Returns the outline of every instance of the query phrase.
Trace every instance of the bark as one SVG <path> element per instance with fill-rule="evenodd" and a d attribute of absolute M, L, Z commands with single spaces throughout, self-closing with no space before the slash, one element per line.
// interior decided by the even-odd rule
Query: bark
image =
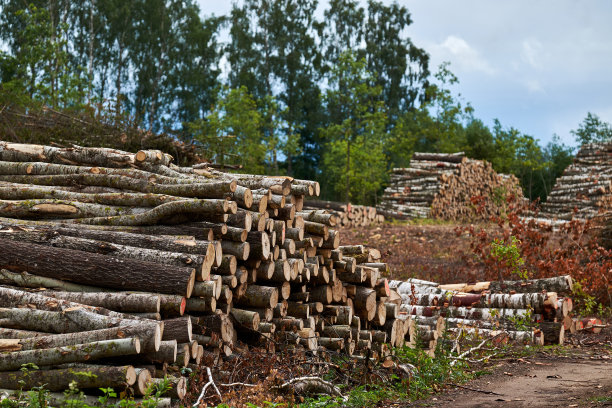
<path fill-rule="evenodd" d="M 117 390 L 123 389 L 134 384 L 136 380 L 136 374 L 133 366 L 104 366 L 92 365 L 81 367 L 46 370 L 31 370 L 26 372 L 20 371 L 9 371 L 0 373 L 0 388 L 29 390 L 35 387 L 44 386 L 47 391 L 63 391 L 69 388 L 69 386 L 74 380 L 77 388 L 82 389 L 106 387 L 111 387 Z"/>
<path fill-rule="evenodd" d="M 478 293 L 487 290 L 493 293 L 498 292 L 510 293 L 511 291 L 523 293 L 528 292 L 533 293 L 545 291 L 555 292 L 559 294 L 571 294 L 573 286 L 572 278 L 567 275 L 550 278 L 546 278 L 523 281 L 504 281 L 478 282 L 474 284 L 470 284 L 464 283 L 460 284 L 440 285 L 441 289 L 465 292 L 471 292 Z"/>
<path fill-rule="evenodd" d="M 57 248 L 0 239 L 0 245 L 4 249 L 0 254 L 0 263 L 15 271 L 28 271 L 37 275 L 86 284 L 125 290 L 143 290 L 173 294 L 179 294 L 190 297 L 195 280 L 195 270 L 191 268 L 175 267 L 153 263 L 84 252 L 70 249 Z"/>
<path fill-rule="evenodd" d="M 54 186 L 69 187 L 77 184 L 87 186 L 106 187 L 141 193 L 150 193 L 197 199 L 219 199 L 217 201 L 225 201 L 224 196 L 237 186 L 231 182 L 221 182 L 195 183 L 189 182 L 178 184 L 160 184 L 150 181 L 148 176 L 139 179 L 134 177 L 133 169 L 128 175 L 79 173 L 75 174 L 23 175 L 0 175 L 0 180 L 14 183 L 44 186 Z M 79 172 L 85 168 L 78 168 Z"/>
<path fill-rule="evenodd" d="M 267 233 L 255 231 L 248 232 L 247 241 L 250 245 L 249 259 L 256 259 L 267 260 L 270 255 L 270 241 Z"/>
<path fill-rule="evenodd" d="M 243 261 L 247 260 L 250 256 L 251 252 L 251 244 L 248 242 L 237 242 L 222 240 L 221 243 L 222 250 L 224 254 L 233 255 L 239 260 Z"/>
<path fill-rule="evenodd" d="M 192 325 L 190 317 L 181 317 L 175 319 L 165 320 L 163 321 L 164 325 L 164 328 L 162 337 L 162 341 L 175 340 L 179 343 L 190 343 L 192 340 Z"/>
<path fill-rule="evenodd" d="M 23 184 L 11 184 L 0 184 L 0 199 L 7 200 L 32 200 L 36 199 L 59 200 L 64 200 L 73 202 L 95 204 L 110 206 L 149 207 L 154 207 L 169 202 L 182 200 L 184 198 L 173 196 L 160 194 L 146 193 L 131 193 L 127 192 L 109 193 L 84 193 L 66 190 L 62 188 L 46 186 L 38 186 Z"/>
<path fill-rule="evenodd" d="M 42 291 L 37 293 L 47 296 L 61 299 L 92 306 L 98 306 L 120 312 L 129 313 L 133 312 L 138 313 L 156 313 L 160 311 L 161 300 L 159 295 L 146 293 L 117 292 L 113 293 L 90 293 L 68 292 Z"/>
<path fill-rule="evenodd" d="M 539 325 L 539 329 L 543 332 L 545 344 L 563 344 L 565 335 L 564 334 L 565 330 L 562 322 L 540 322 Z"/>
<path fill-rule="evenodd" d="M 14 162 L 26 162 L 30 161 L 63 164 L 100 166 L 116 168 L 130 167 L 134 162 L 134 154 L 128 152 L 107 148 L 102 148 L 84 147 L 76 146 L 68 148 L 62 148 L 49 146 L 30 144 L 23 144 L 0 141 L 0 160 Z"/>
<path fill-rule="evenodd" d="M 31 350 L 7 353 L 0 354 L 0 371 L 6 371 L 17 370 L 24 364 L 31 363 L 41 366 L 52 366 L 67 363 L 89 361 L 96 360 L 101 358 L 140 354 L 140 346 L 138 338 L 126 338 L 124 339 L 110 340 L 94 342 L 70 346 L 36 350 Z"/>
<path fill-rule="evenodd" d="M 187 381 L 185 377 L 169 377 L 167 378 L 170 382 L 171 388 L 166 393 L 169 397 L 173 399 L 184 400 L 186 396 L 187 392 Z M 165 379 L 159 378 L 155 378 L 151 381 L 157 384 L 161 384 Z"/>
<path fill-rule="evenodd" d="M 71 333 L 80 331 L 80 325 L 65 317 L 63 313 L 50 311 L 27 309 L 29 308 L 0 308 L 0 318 L 4 327 L 26 330 L 34 330 L 52 333 Z"/>
<path fill-rule="evenodd" d="M 277 288 L 273 287 L 254 285 L 248 285 L 244 296 L 235 299 L 236 304 L 244 306 L 257 307 L 261 308 L 270 307 L 274 307 L 278 303 L 279 297 L 279 292 Z"/>
<path fill-rule="evenodd" d="M 147 209 L 136 208 L 124 206 L 113 206 L 85 203 L 75 201 L 48 199 L 34 199 L 30 200 L 0 200 L 0 216 L 14 218 L 65 219 L 70 219 L 96 217 L 112 217 L 124 215 L 136 215 L 144 213 Z"/>
<path fill-rule="evenodd" d="M 258 330 L 260 322 L 260 316 L 258 312 L 243 309 L 233 308 L 231 311 L 231 315 L 235 318 L 237 322 L 249 329 L 254 330 Z"/>
<path fill-rule="evenodd" d="M 185 313 L 186 301 L 185 297 L 177 295 L 160 294 L 160 311 L 165 315 L 175 316 L 177 315 L 181 316 Z"/>
<path fill-rule="evenodd" d="M 82 285 L 62 281 L 56 279 L 33 275 L 25 272 L 19 273 L 15 273 L 4 269 L 0 269 L 0 283 L 2 284 L 16 286 L 26 288 L 47 288 L 75 292 L 104 292 L 106 289 L 98 287 Z"/>
<path fill-rule="evenodd" d="M 35 331 L 22 330 L 18 329 L 0 328 L 0 339 L 27 339 L 37 337 L 52 335 L 51 333 L 46 333 Z"/>
<path fill-rule="evenodd" d="M 63 236 L 52 232 L 24 231 L 13 231 L 2 234 L 3 238 L 24 242 L 29 242 L 42 245 L 48 245 L 56 247 L 113 256 L 120 258 L 128 258 L 132 260 L 138 260 L 181 267 L 195 268 L 197 272 L 196 278 L 203 281 L 209 274 L 212 261 L 211 257 L 206 256 L 165 251 L 117 244 L 113 244 L 103 241 L 67 236 Z"/>
<path fill-rule="evenodd" d="M 172 364 L 176 362 L 177 354 L 177 340 L 166 340 L 161 342 L 158 350 L 144 353 L 143 355 L 148 361 L 156 363 L 165 363 Z"/>

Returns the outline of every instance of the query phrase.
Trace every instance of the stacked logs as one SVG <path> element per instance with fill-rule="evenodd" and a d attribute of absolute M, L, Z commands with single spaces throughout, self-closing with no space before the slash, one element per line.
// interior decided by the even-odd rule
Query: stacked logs
<path fill-rule="evenodd" d="M 430 337 L 435 336 L 429 332 L 439 332 L 441 324 L 445 323 L 449 332 L 495 337 L 500 341 L 514 340 L 523 343 L 550 344 L 563 344 L 565 331 L 569 329 L 572 333 L 582 328 L 580 321 L 571 317 L 573 305 L 570 295 L 573 285 L 570 275 L 557 277 L 524 281 L 497 281 L 440 285 L 436 283 L 414 279 L 406 281 L 390 281 L 389 285 L 399 293 L 402 298 L 401 311 L 413 317 L 414 324 Z M 434 342 L 428 347 L 436 347 Z"/>
<path fill-rule="evenodd" d="M 304 210 L 304 198 L 319 195 L 319 183 L 288 178 L 224 173 L 208 168 L 189 168 L 172 165 L 170 156 L 158 151 L 126 152 L 103 148 L 62 148 L 1 142 L 0 149 L 0 351 L 0 389 L 14 389 L 22 363 L 33 363 L 43 369 L 24 384 L 24 389 L 52 382 L 55 391 L 66 387 L 72 377 L 63 374 L 70 369 L 96 374 L 77 386 L 86 390 L 112 386 L 129 390 L 138 397 L 148 385 L 168 375 L 173 385 L 170 396 L 181 399 L 186 395 L 186 382 L 180 367 L 211 366 L 240 347 L 304 347 L 315 352 L 326 351 L 382 358 L 390 352 L 389 346 L 410 342 L 411 318 L 399 315 L 400 298 L 392 293 L 381 273 L 387 271 L 378 251 L 360 246 L 339 246 L 338 217 L 323 210 Z"/>
<path fill-rule="evenodd" d="M 346 204 L 332 201 L 312 200 L 306 200 L 304 208 L 310 210 L 324 209 L 337 217 L 339 226 L 348 228 L 359 227 L 364 227 L 383 224 L 384 220 L 384 216 L 378 213 L 375 207 L 356 205 L 350 203 Z"/>
<path fill-rule="evenodd" d="M 417 153 L 413 155 L 408 168 L 394 168 L 391 177 L 390 185 L 386 188 L 378 210 L 383 216 L 403 219 L 410 218 L 436 218 L 452 220 L 463 220 L 478 217 L 488 218 L 499 213 L 506 203 L 506 198 L 510 193 L 518 197 L 523 197 L 517 179 L 513 176 L 496 174 L 489 162 L 469 159 L 462 153 L 445 154 L 439 153 Z M 476 206 L 481 207 L 478 216 L 474 210 Z M 473 198 L 478 198 L 479 202 L 475 205 Z"/>
<path fill-rule="evenodd" d="M 612 142 L 596 143 L 583 145 L 577 154 L 573 162 L 557 180 L 553 188 L 542 207 L 538 220 L 546 222 L 548 220 L 570 220 L 574 218 L 584 220 L 593 220 L 594 227 L 600 236 L 605 247 L 612 248 Z"/>

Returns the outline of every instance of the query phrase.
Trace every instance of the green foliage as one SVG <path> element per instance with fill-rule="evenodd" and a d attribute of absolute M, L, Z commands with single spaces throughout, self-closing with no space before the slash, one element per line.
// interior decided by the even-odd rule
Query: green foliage
<path fill-rule="evenodd" d="M 527 271 L 522 269 L 525 262 L 521 255 L 519 247 L 520 241 L 515 237 L 511 235 L 509 243 L 499 239 L 495 239 L 491 244 L 491 256 L 499 262 L 504 264 L 505 267 L 509 268 L 512 273 L 524 280 L 528 279 Z"/>
<path fill-rule="evenodd" d="M 575 136 L 576 140 L 579 144 L 595 143 L 600 142 L 607 142 L 612 141 L 612 124 L 603 121 L 596 115 L 588 112 L 586 117 L 576 130 L 570 132 Z"/>
<path fill-rule="evenodd" d="M 364 60 L 357 60 L 352 52 L 346 52 L 340 56 L 338 66 L 334 68 L 330 81 L 330 87 L 325 98 L 332 121 L 327 127 L 321 130 L 322 137 L 326 142 L 326 148 L 323 157 L 323 169 L 331 177 L 326 181 L 338 198 L 343 196 L 345 201 L 368 202 L 375 202 L 375 196 L 385 179 L 385 158 L 383 152 L 385 133 L 386 114 L 384 110 L 384 104 L 379 100 L 381 89 L 370 85 L 372 77 L 366 70 Z"/>
<path fill-rule="evenodd" d="M 266 154 L 266 146 L 261 141 L 262 116 L 258 109 L 256 102 L 245 87 L 233 89 L 224 88 L 211 113 L 204 119 L 200 119 L 187 125 L 195 139 L 202 143 L 205 149 L 210 154 L 209 158 L 220 164 L 242 164 L 244 172 L 261 173 L 265 170 L 263 165 Z"/>

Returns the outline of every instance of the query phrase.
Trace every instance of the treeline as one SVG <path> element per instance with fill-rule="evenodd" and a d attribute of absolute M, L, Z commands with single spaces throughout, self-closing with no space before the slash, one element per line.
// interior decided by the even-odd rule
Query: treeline
<path fill-rule="evenodd" d="M 204 17 L 193 0 L 50 0 L 44 1 L 0 0 L 0 36 L 7 50 L 0 53 L 0 102 L 3 106 L 26 111 L 46 106 L 62 112 L 79 112 L 124 124 L 127 119 L 149 133 L 165 132 L 182 141 L 199 144 L 209 160 L 222 164 L 240 164 L 245 172 L 292 175 L 321 181 L 326 198 L 374 204 L 384 185 L 390 168 L 407 165 L 413 151 L 450 152 L 463 150 L 471 157 L 490 160 L 498 171 L 517 174 L 529 198 L 545 197 L 556 178 L 571 159 L 572 150 L 556 141 L 541 147 L 535 138 L 497 123 L 490 129 L 474 116 L 473 109 L 449 90 L 457 80 L 445 64 L 431 74 L 428 53 L 412 42 L 405 32 L 412 22 L 410 12 L 403 6 L 370 0 L 363 6 L 356 0 L 330 0 L 319 19 L 317 0 L 245 0 L 234 4 L 229 15 Z M 606 126 L 594 115 L 596 129 Z"/>

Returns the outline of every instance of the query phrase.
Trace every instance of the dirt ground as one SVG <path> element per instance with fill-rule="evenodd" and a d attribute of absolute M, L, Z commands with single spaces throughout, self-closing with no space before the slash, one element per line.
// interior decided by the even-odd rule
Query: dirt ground
<path fill-rule="evenodd" d="M 464 235 L 456 235 L 457 224 L 427 225 L 396 225 L 384 224 L 383 226 L 347 229 L 342 230 L 341 240 L 343 245 L 362 244 L 376 248 L 381 251 L 383 262 L 387 262 L 392 272 L 389 278 L 396 279 L 404 279 L 412 277 L 435 281 L 441 283 L 452 283 L 468 280 L 480 280 L 480 271 L 468 267 L 462 255 L 469 253 L 470 240 Z"/>
<path fill-rule="evenodd" d="M 426 400 L 414 402 L 408 406 L 429 407 L 586 407 L 612 406 L 612 328 L 608 327 L 598 334 L 579 333 L 575 335 L 567 335 L 565 347 L 559 350 L 542 351 L 533 355 L 496 360 L 480 369 L 485 374 L 470 382 L 457 387 L 441 384 L 446 390 Z M 445 283 L 482 280 L 482 271 L 468 267 L 464 255 L 470 253 L 468 237 L 455 233 L 457 225 L 443 224 L 439 225 L 387 225 L 376 227 L 347 229 L 342 231 L 342 242 L 348 244 L 362 243 L 379 249 L 391 270 L 390 279 L 400 279 L 415 277 Z"/>
<path fill-rule="evenodd" d="M 418 401 L 410 405 L 417 407 L 506 407 L 510 408 L 521 407 L 589 407 L 612 406 L 612 328 L 609 327 L 599 335 L 587 334 L 569 338 L 566 348 L 560 351 L 561 355 L 551 352 L 539 352 L 535 356 L 510 358 L 506 360 L 494 362 L 494 366 L 484 367 L 482 371 L 491 372 L 459 387 L 450 386 L 447 390 L 423 401 Z"/>

